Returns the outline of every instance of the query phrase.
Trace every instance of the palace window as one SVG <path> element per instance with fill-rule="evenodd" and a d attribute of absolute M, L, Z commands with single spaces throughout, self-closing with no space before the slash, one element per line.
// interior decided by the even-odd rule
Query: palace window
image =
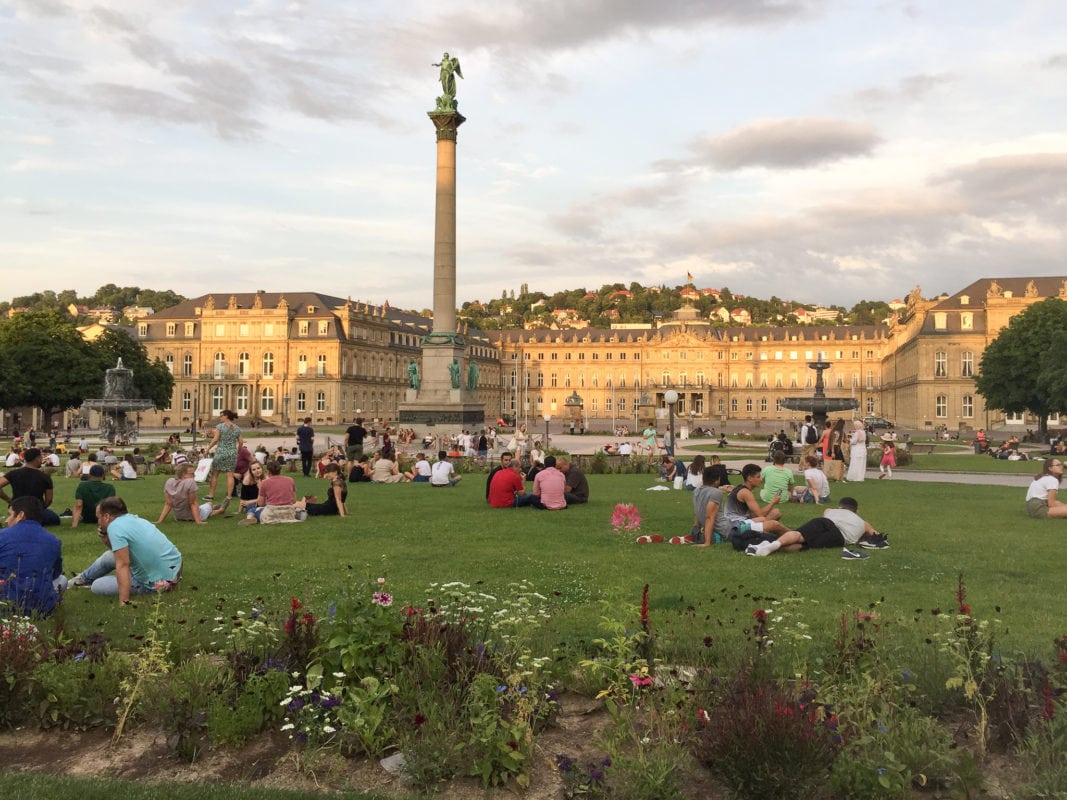
<path fill-rule="evenodd" d="M 967 351 L 962 353 L 961 358 L 961 375 L 964 377 L 973 377 L 974 359 L 972 352 Z"/>
<path fill-rule="evenodd" d="M 274 375 L 274 354 L 268 351 L 263 354 L 263 366 L 262 373 L 266 378 Z"/>
<path fill-rule="evenodd" d="M 321 391 L 316 394 L 316 410 L 319 412 L 324 412 L 326 409 L 326 396 L 324 392 Z"/>
<path fill-rule="evenodd" d="M 305 391 L 301 391 L 297 393 L 296 411 L 300 412 L 304 412 L 307 410 L 306 395 Z"/>
<path fill-rule="evenodd" d="M 191 354 L 186 354 L 183 358 L 183 377 L 191 377 L 193 368 L 193 359 Z"/>
<path fill-rule="evenodd" d="M 947 377 L 947 353 L 943 351 L 936 351 L 934 359 L 934 371 L 935 377 Z"/>
<path fill-rule="evenodd" d="M 269 387 L 262 389 L 261 402 L 261 414 L 268 415 L 273 415 L 275 404 L 274 388 Z"/>
<path fill-rule="evenodd" d="M 298 371 L 297 369 L 298 376 L 305 376 L 307 373 L 308 359 L 306 355 L 302 354 L 298 356 Z"/>
<path fill-rule="evenodd" d="M 962 418 L 971 419 L 974 417 L 974 399 L 972 395 L 964 395 L 962 399 L 961 412 Z"/>
<path fill-rule="evenodd" d="M 935 417 L 940 419 L 947 418 L 947 397 L 944 395 L 937 395 L 935 399 Z"/>

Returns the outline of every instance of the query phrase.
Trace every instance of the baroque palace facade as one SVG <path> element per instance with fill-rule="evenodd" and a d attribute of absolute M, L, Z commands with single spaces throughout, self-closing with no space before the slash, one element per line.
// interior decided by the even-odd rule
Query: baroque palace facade
<path fill-rule="evenodd" d="M 1037 421 L 986 409 L 973 383 L 985 347 L 1014 315 L 1047 296 L 1067 299 L 1067 279 L 1060 277 L 979 279 L 953 296 L 924 301 L 918 287 L 908 295 L 906 307 L 884 326 L 715 327 L 685 307 L 656 328 L 496 331 L 464 330 L 468 358 L 479 364 L 477 394 L 490 421 L 502 414 L 529 421 L 536 431 L 545 415 L 559 420 L 580 403 L 585 424 L 593 428 L 628 425 L 631 429 L 665 410 L 664 395 L 669 388 L 678 392 L 677 416 L 694 424 L 738 423 L 747 429 L 787 427 L 802 415 L 782 407 L 783 398 L 811 396 L 816 375 L 806 364 L 821 357 L 833 365 L 823 374 L 827 396 L 856 398 L 859 416 L 879 415 L 909 429 L 1035 427 Z M 432 329 L 426 317 L 311 292 L 257 293 L 197 297 L 140 320 L 136 334 L 150 354 L 166 363 L 176 378 L 171 408 L 142 414 L 142 424 L 159 425 L 164 417 L 185 427 L 229 407 L 247 419 L 284 426 L 309 416 L 319 425 L 344 424 L 357 416 L 395 420 L 408 385 L 408 362 L 420 360 L 419 340 Z"/>

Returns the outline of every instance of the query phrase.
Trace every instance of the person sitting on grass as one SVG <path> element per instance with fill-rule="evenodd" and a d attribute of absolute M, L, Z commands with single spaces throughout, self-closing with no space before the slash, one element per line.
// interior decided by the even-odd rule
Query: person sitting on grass
<path fill-rule="evenodd" d="M 362 454 L 357 457 L 349 473 L 348 482 L 352 483 L 361 482 L 372 482 L 372 472 L 369 458 L 366 454 Z"/>
<path fill-rule="evenodd" d="M 449 460 L 446 452 L 442 450 L 438 454 L 438 459 L 431 467 L 431 472 L 430 485 L 434 487 L 453 487 L 462 479 L 462 475 L 457 474 L 452 464 Z"/>
<path fill-rule="evenodd" d="M 535 478 L 533 484 L 533 492 L 534 498 L 530 503 L 539 510 L 562 510 L 568 506 L 565 499 L 566 483 L 565 475 L 556 468 L 556 460 L 554 456 L 546 456 L 544 467 Z"/>
<path fill-rule="evenodd" d="M 754 493 L 763 481 L 759 464 L 749 463 L 744 466 L 741 471 L 742 482 L 731 491 L 724 504 L 724 513 L 732 528 L 777 534 L 783 533 L 788 529 L 779 522 L 782 513 L 777 507 L 781 500 L 781 495 L 777 494 L 764 506 L 759 506 Z"/>
<path fill-rule="evenodd" d="M 588 503 L 589 498 L 589 488 L 588 481 L 583 471 L 572 463 L 570 459 L 565 456 L 557 460 L 557 469 L 565 475 L 565 499 L 568 506 Z"/>
<path fill-rule="evenodd" d="M 763 468 L 761 475 L 763 484 L 760 491 L 760 498 L 764 503 L 768 503 L 776 496 L 790 498 L 795 480 L 793 471 L 785 466 L 788 457 L 783 449 L 777 449 L 773 455 L 773 463 Z"/>
<path fill-rule="evenodd" d="M 105 481 L 105 468 L 99 464 L 92 464 L 87 480 L 79 482 L 75 490 L 75 503 L 72 514 L 71 523 L 72 528 L 77 527 L 82 520 L 93 525 L 97 524 L 95 510 L 98 503 L 105 498 L 117 495 L 115 487 Z"/>
<path fill-rule="evenodd" d="M 420 452 L 416 455 L 416 460 L 411 470 L 403 473 L 406 478 L 413 482 L 429 482 L 432 474 L 431 466 L 424 453 Z"/>
<path fill-rule="evenodd" d="M 67 579 L 63 574 L 61 541 L 41 527 L 41 519 L 44 507 L 40 500 L 31 496 L 22 496 L 11 501 L 4 527 L 0 534 L 0 617 L 7 611 L 26 616 L 34 615 L 48 616 L 58 604 L 67 585 Z"/>
<path fill-rule="evenodd" d="M 826 504 L 830 498 L 830 489 L 828 480 L 825 474 L 819 467 L 819 461 L 817 456 L 809 456 L 804 459 L 806 465 L 804 472 L 805 486 L 795 489 L 795 498 L 798 502 L 820 504 Z"/>
<path fill-rule="evenodd" d="M 299 521 L 296 516 L 296 493 L 295 482 L 291 477 L 281 474 L 282 463 L 276 460 L 269 460 L 264 466 L 268 476 L 260 481 L 258 497 L 255 506 L 248 506 L 246 517 L 240 521 L 238 525 L 266 524 Z"/>
<path fill-rule="evenodd" d="M 705 467 L 702 474 L 702 485 L 694 490 L 693 498 L 694 514 L 694 524 L 688 540 L 698 545 L 706 547 L 719 540 L 727 540 L 730 536 L 730 524 L 723 512 L 723 494 L 720 487 L 727 478 L 726 468 L 721 463 Z"/>
<path fill-rule="evenodd" d="M 491 508 L 511 508 L 531 505 L 534 495 L 525 492 L 525 484 L 522 477 L 518 461 L 513 461 L 509 458 L 506 464 L 495 470 L 492 475 L 487 499 Z"/>
<path fill-rule="evenodd" d="M 1057 499 L 1058 488 L 1063 475 L 1063 460 L 1059 457 L 1051 457 L 1044 460 L 1041 473 L 1035 477 L 1027 491 L 1026 500 L 1026 510 L 1029 517 L 1036 518 L 1067 518 L 1067 504 Z"/>
<path fill-rule="evenodd" d="M 183 565 L 181 553 L 159 529 L 151 523 L 129 512 L 123 499 L 116 496 L 101 501 L 96 510 L 99 536 L 108 549 L 89 567 L 70 580 L 72 586 L 89 586 L 95 595 L 117 596 L 120 605 L 129 605 L 131 595 L 166 592 L 176 587 L 182 576 Z"/>
<path fill-rule="evenodd" d="M 260 483 L 266 476 L 266 468 L 256 460 L 253 460 L 241 477 L 239 492 L 240 511 L 245 514 L 249 509 L 257 507 Z"/>
<path fill-rule="evenodd" d="M 223 514 L 230 500 L 229 496 L 221 504 L 213 506 L 209 500 L 199 504 L 196 497 L 198 486 L 193 476 L 195 468 L 191 463 L 177 466 L 174 477 L 168 479 L 164 485 L 164 504 L 156 523 L 161 525 L 172 512 L 176 521 L 191 521 L 197 524 L 205 524 L 209 517 Z"/>
<path fill-rule="evenodd" d="M 134 458 L 131 454 L 126 454 L 121 462 L 116 463 L 110 470 L 113 479 L 126 481 L 129 480 L 138 480 L 139 476 L 137 472 L 136 464 Z"/>
<path fill-rule="evenodd" d="M 677 465 L 673 456 L 666 454 L 661 457 L 661 462 L 659 468 L 659 479 L 669 482 L 673 482 L 675 477 L 679 474 L 677 469 Z"/>
<path fill-rule="evenodd" d="M 326 465 L 323 477 L 328 481 L 329 487 L 325 502 L 320 503 L 314 502 L 306 497 L 296 501 L 295 505 L 298 510 L 304 510 L 308 516 L 338 516 L 345 517 L 347 513 L 345 502 L 347 498 L 347 483 L 342 476 L 340 463 L 334 462 Z"/>
<path fill-rule="evenodd" d="M 805 523 L 796 530 L 786 531 L 775 540 L 747 546 L 746 555 L 762 557 L 777 552 L 795 552 L 806 549 L 845 547 L 857 544 L 867 549 L 885 549 L 889 546 L 886 538 L 858 515 L 858 502 L 850 497 L 843 497 L 839 502 L 838 508 L 827 508 L 822 516 Z M 866 557 L 861 554 L 848 552 L 854 558 Z"/>

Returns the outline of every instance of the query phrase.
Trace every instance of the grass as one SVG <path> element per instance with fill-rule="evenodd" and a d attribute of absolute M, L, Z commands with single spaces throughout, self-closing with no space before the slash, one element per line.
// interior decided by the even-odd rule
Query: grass
<path fill-rule="evenodd" d="M 437 490 L 425 485 L 352 485 L 348 518 L 315 518 L 299 525 L 238 527 L 237 517 L 212 519 L 206 526 L 169 522 L 160 526 L 185 555 L 185 578 L 179 590 L 162 598 L 172 637 L 191 648 L 215 641 L 214 620 L 255 604 L 282 615 L 294 595 L 321 614 L 343 585 L 384 574 L 399 603 L 425 603 L 431 582 L 465 581 L 488 593 L 508 593 L 508 584 L 526 579 L 550 599 L 554 612 L 541 644 L 581 649 L 597 634 L 601 613 L 626 620 L 639 601 L 642 585 L 650 584 L 652 617 L 659 631 L 702 637 L 717 618 L 748 617 L 756 605 L 772 597 L 796 596 L 812 602 L 805 612 L 815 629 L 832 630 L 841 612 L 880 602 L 883 614 L 906 619 L 951 606 L 958 573 L 964 573 L 975 616 L 1001 619 L 1000 645 L 1015 652 L 1047 654 L 1048 643 L 1064 631 L 1056 602 L 1067 562 L 1061 522 L 1030 520 L 1023 512 L 1023 493 L 1016 488 L 894 481 L 832 486 L 834 498 L 846 492 L 859 500 L 862 515 L 891 536 L 892 548 L 861 562 L 845 562 L 833 549 L 754 560 L 723 546 L 708 548 L 633 544 L 633 536 L 613 534 L 609 522 L 614 503 L 636 502 L 644 519 L 642 533 L 684 534 L 692 523 L 691 493 L 680 491 L 646 492 L 653 483 L 647 475 L 589 475 L 593 502 L 561 512 L 489 509 L 484 502 L 484 475 L 472 474 L 453 490 Z M 71 590 L 58 615 L 68 634 L 83 635 L 102 629 L 121 647 L 137 647 L 152 608 L 145 599 L 126 609 L 84 590 Z M 94 526 L 61 529 L 67 573 L 84 568 L 100 553 Z M 154 520 L 161 506 L 162 476 L 117 485 L 133 512 Z M 72 505 L 74 482 L 57 477 L 55 507 Z M 786 524 L 799 524 L 815 513 L 811 506 L 786 505 Z M 322 493 L 323 482 L 297 476 L 298 491 Z"/>

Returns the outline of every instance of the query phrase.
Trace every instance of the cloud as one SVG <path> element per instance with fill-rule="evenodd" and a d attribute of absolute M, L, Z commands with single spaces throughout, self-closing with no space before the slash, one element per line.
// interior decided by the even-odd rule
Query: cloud
<path fill-rule="evenodd" d="M 996 215 L 1001 212 L 1022 208 L 1031 209 L 1060 206 L 1060 214 L 1067 213 L 1063 202 L 1067 197 L 1067 153 L 1036 153 L 988 158 L 951 169 L 932 179 L 932 185 L 946 187 L 964 199 L 972 213 Z"/>
<path fill-rule="evenodd" d="M 1063 69 L 1067 68 L 1067 53 L 1060 53 L 1047 58 L 1042 62 L 1042 66 L 1051 69 Z"/>
<path fill-rule="evenodd" d="M 694 168 L 705 168 L 721 171 L 730 171 L 753 167 L 795 169 L 815 167 L 848 158 L 871 155 L 881 140 L 871 125 L 840 120 L 816 118 L 759 120 L 718 136 L 703 136 L 691 141 L 689 148 L 693 155 L 686 159 L 657 161 L 652 167 L 662 171 L 681 171 Z"/>
<path fill-rule="evenodd" d="M 879 86 L 866 88 L 853 93 L 852 98 L 865 108 L 876 108 L 903 103 L 920 101 L 939 88 L 950 84 L 956 79 L 953 75 L 938 73 L 929 74 L 921 73 L 901 78 L 895 85 L 890 87 Z"/>

